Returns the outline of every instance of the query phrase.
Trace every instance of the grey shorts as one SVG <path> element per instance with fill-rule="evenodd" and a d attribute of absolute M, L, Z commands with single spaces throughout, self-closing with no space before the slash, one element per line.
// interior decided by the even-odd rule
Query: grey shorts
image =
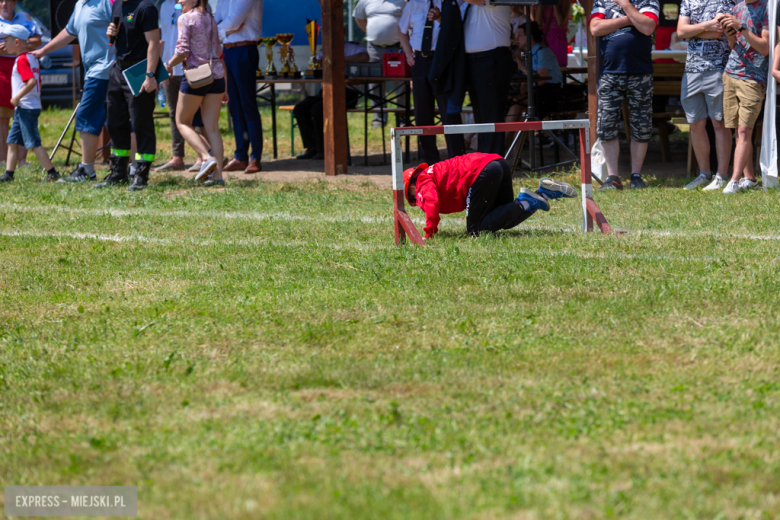
<path fill-rule="evenodd" d="M 598 91 L 597 137 L 603 141 L 610 141 L 618 138 L 618 131 L 622 118 L 622 108 L 625 98 L 628 102 L 629 122 L 632 140 L 641 143 L 649 142 L 652 134 L 652 114 L 653 78 L 652 74 L 606 74 L 602 75 Z"/>
<path fill-rule="evenodd" d="M 686 72 L 682 80 L 681 101 L 688 123 L 692 123 L 709 117 L 719 121 L 723 121 L 723 95 L 724 89 L 722 77 L 722 71 L 714 70 L 703 72 Z"/>

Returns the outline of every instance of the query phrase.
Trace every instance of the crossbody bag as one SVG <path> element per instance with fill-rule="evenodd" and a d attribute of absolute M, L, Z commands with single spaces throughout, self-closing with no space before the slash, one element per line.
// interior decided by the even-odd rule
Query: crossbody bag
<path fill-rule="evenodd" d="M 209 63 L 205 63 L 195 68 L 186 70 L 184 72 L 185 77 L 190 87 L 194 89 L 205 87 L 213 83 L 214 79 L 212 67 L 213 55 L 209 47 L 209 52 L 210 56 Z M 210 33 L 209 46 L 213 38 L 213 19 L 209 13 L 210 21 Z"/>

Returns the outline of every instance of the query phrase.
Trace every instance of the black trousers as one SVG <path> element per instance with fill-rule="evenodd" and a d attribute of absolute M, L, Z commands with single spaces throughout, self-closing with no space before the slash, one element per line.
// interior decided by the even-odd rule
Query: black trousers
<path fill-rule="evenodd" d="M 515 202 L 512 185 L 511 168 L 504 159 L 491 162 L 484 168 L 470 188 L 467 197 L 466 222 L 467 234 L 476 235 L 484 231 L 492 232 L 515 227 L 531 216 L 533 212 L 525 211 L 523 207 Z"/>
<path fill-rule="evenodd" d="M 324 145 L 323 100 L 321 92 L 316 96 L 309 96 L 295 105 L 293 110 L 303 142 L 303 146 L 307 149 L 316 149 L 318 153 L 324 153 Z M 360 94 L 351 88 L 346 88 L 346 109 L 356 108 Z"/>
<path fill-rule="evenodd" d="M 137 153 L 151 155 L 156 154 L 156 139 L 153 115 L 154 113 L 156 92 L 149 93 L 145 92 L 136 97 L 134 97 L 122 74 L 122 70 L 118 63 L 114 63 L 110 71 L 107 99 L 107 126 L 114 149 L 131 151 L 131 133 L 135 131 L 137 143 Z"/>
<path fill-rule="evenodd" d="M 433 52 L 426 57 L 419 52 L 415 52 L 415 63 L 412 69 L 415 126 L 434 126 L 435 109 L 437 104 L 441 115 L 442 125 L 462 124 L 460 114 L 447 115 L 447 98 L 442 95 L 435 95 L 433 87 L 429 81 L 428 77 L 433 61 Z M 422 136 L 417 139 L 422 160 L 429 164 L 433 164 L 441 160 L 439 151 L 436 142 L 436 136 Z M 465 154 L 465 143 L 462 135 L 445 135 L 449 158 Z"/>
<path fill-rule="evenodd" d="M 512 73 L 514 68 L 510 51 L 508 47 L 500 47 L 492 50 L 478 53 L 466 54 L 468 75 L 469 93 L 476 123 L 495 123 L 504 122 L 506 114 L 506 105 Z M 504 132 L 499 132 L 491 134 L 480 134 L 479 139 L 478 151 L 484 153 L 495 153 L 504 156 Z"/>

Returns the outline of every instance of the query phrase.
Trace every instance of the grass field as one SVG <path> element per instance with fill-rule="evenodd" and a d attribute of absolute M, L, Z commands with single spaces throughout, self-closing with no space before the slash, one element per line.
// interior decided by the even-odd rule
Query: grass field
<path fill-rule="evenodd" d="M 444 218 L 441 233 L 428 248 L 394 247 L 389 192 L 365 183 L 234 183 L 211 192 L 174 177 L 159 180 L 144 192 L 94 191 L 83 185 L 39 185 L 33 169 L 22 169 L 18 182 L 0 189 L 0 480 L 3 485 L 138 485 L 140 517 L 148 519 L 353 518 L 687 518 L 780 519 L 780 363 L 779 194 L 758 192 L 730 197 L 675 189 L 675 181 L 653 182 L 646 192 L 598 193 L 596 199 L 614 227 L 631 231 L 620 237 L 581 233 L 578 200 L 559 202 L 512 231 L 473 239 L 462 237 L 463 214 Z M 525 178 L 514 186 L 534 187 L 536 180 Z"/>

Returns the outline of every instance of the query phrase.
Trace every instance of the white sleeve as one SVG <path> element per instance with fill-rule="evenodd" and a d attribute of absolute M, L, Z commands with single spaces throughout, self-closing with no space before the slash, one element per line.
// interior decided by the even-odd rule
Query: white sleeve
<path fill-rule="evenodd" d="M 408 35 L 410 30 L 412 13 L 413 7 L 413 0 L 408 2 L 407 2 L 404 8 L 400 19 L 398 24 L 400 32 Z"/>
<path fill-rule="evenodd" d="M 359 0 L 355 6 L 352 14 L 353 18 L 362 19 L 367 19 L 367 17 L 364 0 Z"/>

